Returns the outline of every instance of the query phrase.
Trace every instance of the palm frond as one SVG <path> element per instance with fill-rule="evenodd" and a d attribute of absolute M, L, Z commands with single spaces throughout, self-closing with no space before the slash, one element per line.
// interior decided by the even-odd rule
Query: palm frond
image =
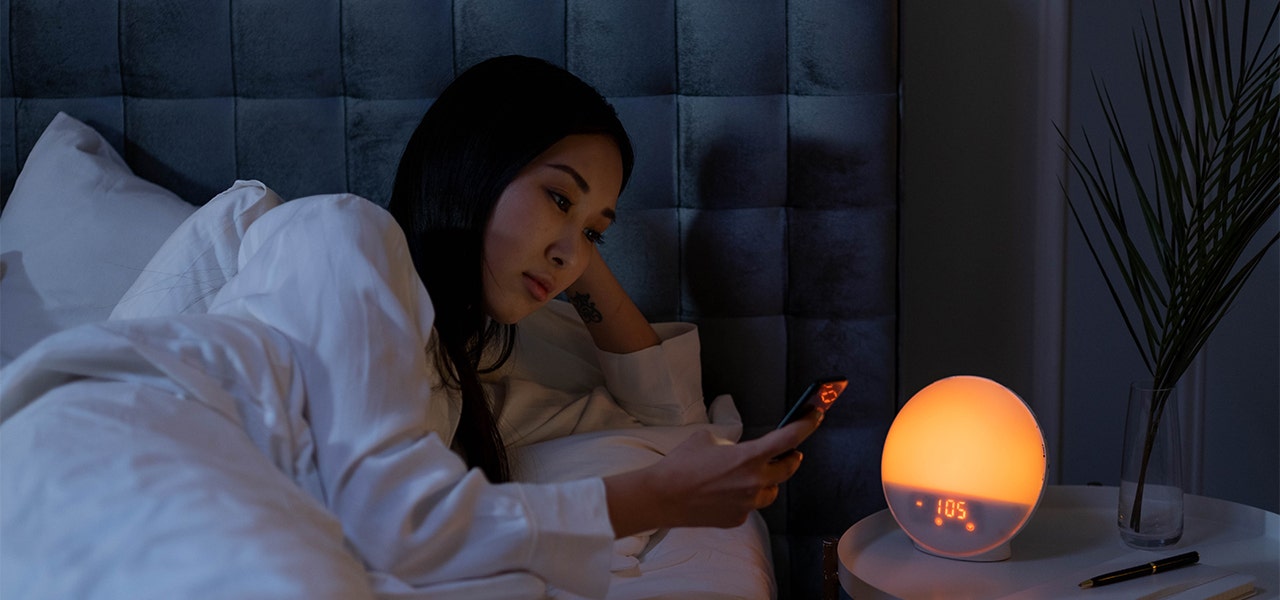
<path fill-rule="evenodd" d="M 1274 30 L 1280 8 L 1272 11 L 1262 39 L 1248 37 L 1247 4 L 1242 30 L 1233 33 L 1226 1 L 1180 4 L 1180 35 L 1168 36 L 1157 12 L 1151 23 L 1145 20 L 1133 43 L 1151 129 L 1146 168 L 1140 168 L 1136 148 L 1104 83 L 1095 79 L 1095 90 L 1109 137 L 1108 159 L 1085 134 L 1082 151 L 1075 149 L 1063 135 L 1073 173 L 1083 185 L 1084 199 L 1068 196 L 1069 206 L 1145 363 L 1156 380 L 1175 381 L 1185 372 L 1184 361 L 1162 358 L 1194 356 L 1247 279 L 1262 254 L 1245 256 L 1246 249 L 1280 205 L 1277 161 L 1280 157 L 1280 100 L 1276 92 L 1280 52 L 1266 37 Z"/>
<path fill-rule="evenodd" d="M 1104 83 L 1095 78 L 1094 87 L 1109 137 L 1107 147 L 1097 148 L 1086 131 L 1078 148 L 1059 130 L 1073 175 L 1082 185 L 1083 193 L 1073 196 L 1064 181 L 1069 207 L 1130 334 L 1157 388 L 1171 388 L 1190 366 L 1267 252 L 1278 245 L 1279 233 L 1257 244 L 1257 237 L 1280 206 L 1280 52 L 1273 34 L 1280 16 L 1280 4 L 1272 10 L 1261 37 L 1249 37 L 1252 1 L 1244 2 L 1244 15 L 1233 21 L 1228 9 L 1240 3 L 1189 0 L 1179 5 L 1181 32 L 1167 37 L 1158 10 L 1150 24 L 1144 19 L 1133 41 L 1152 136 L 1142 160 Z M 1130 525 L 1136 529 L 1140 517 L 1141 491 L 1148 457 L 1145 453 Z M 1147 429 L 1152 434 L 1165 402 L 1154 401 Z"/>

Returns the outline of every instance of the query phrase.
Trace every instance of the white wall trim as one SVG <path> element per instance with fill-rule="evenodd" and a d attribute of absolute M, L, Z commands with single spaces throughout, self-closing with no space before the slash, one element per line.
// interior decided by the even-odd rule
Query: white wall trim
<path fill-rule="evenodd" d="M 1070 80 L 1070 0 L 1046 0 L 1040 4 L 1038 16 L 1038 100 L 1036 142 L 1037 155 L 1034 264 L 1034 299 L 1032 380 L 1033 384 L 1031 404 L 1044 434 L 1049 463 L 1048 483 L 1059 483 L 1062 473 L 1063 400 L 1066 244 L 1066 204 L 1061 182 L 1066 182 L 1068 163 L 1055 125 L 1065 132 L 1069 130 Z"/>

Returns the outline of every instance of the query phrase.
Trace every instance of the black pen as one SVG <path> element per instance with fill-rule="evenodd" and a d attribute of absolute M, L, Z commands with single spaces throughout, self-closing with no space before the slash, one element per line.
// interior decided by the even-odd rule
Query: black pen
<path fill-rule="evenodd" d="M 1142 576 L 1150 575 L 1198 563 L 1199 557 L 1198 552 L 1192 551 L 1186 553 L 1096 576 L 1080 583 L 1079 587 L 1088 588 L 1106 585 Z"/>

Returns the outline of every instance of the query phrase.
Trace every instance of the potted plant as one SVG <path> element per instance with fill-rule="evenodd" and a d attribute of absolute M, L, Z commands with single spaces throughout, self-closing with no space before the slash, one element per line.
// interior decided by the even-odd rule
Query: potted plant
<path fill-rule="evenodd" d="M 1249 36 L 1252 1 L 1243 5 L 1244 15 L 1228 13 L 1241 3 L 1180 2 L 1181 31 L 1166 32 L 1158 16 L 1134 40 L 1152 135 L 1150 146 L 1136 147 L 1104 83 L 1095 80 L 1095 90 L 1110 134 L 1104 152 L 1085 133 L 1082 146 L 1074 146 L 1060 130 L 1073 173 L 1083 186 L 1083 197 L 1068 197 L 1068 204 L 1152 379 L 1138 423 L 1126 425 L 1126 438 L 1132 437 L 1136 473 L 1121 472 L 1121 533 L 1130 546 L 1153 547 L 1176 542 L 1181 533 L 1181 484 L 1177 482 L 1177 534 L 1165 534 L 1143 525 L 1144 494 L 1162 444 L 1178 443 L 1160 436 L 1177 412 L 1167 410 L 1176 383 L 1189 367 L 1266 252 L 1277 243 L 1280 233 L 1264 239 L 1258 235 L 1280 205 L 1280 59 L 1277 48 L 1277 8 L 1271 10 L 1263 35 Z"/>

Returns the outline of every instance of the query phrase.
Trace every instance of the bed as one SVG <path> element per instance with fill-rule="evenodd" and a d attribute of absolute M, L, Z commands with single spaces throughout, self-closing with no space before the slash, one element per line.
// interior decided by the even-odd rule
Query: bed
<path fill-rule="evenodd" d="M 884 506 L 878 483 L 878 454 L 896 403 L 896 6 L 892 1 L 803 1 L 732 4 L 688 1 L 627 4 L 587 2 L 328 2 L 306 5 L 268 2 L 120 3 L 6 0 L 0 106 L 0 168 L 4 207 L 0 220 L 0 359 L 7 363 L 48 334 L 147 310 L 196 311 L 221 285 L 228 243 L 274 202 L 243 202 L 203 237 L 173 237 L 213 197 L 256 181 L 284 202 L 307 195 L 349 193 L 383 203 L 399 149 L 430 100 L 459 70 L 495 54 L 518 53 L 544 57 L 585 77 L 615 103 L 637 146 L 638 170 L 620 204 L 622 218 L 605 251 L 642 309 L 655 321 L 692 321 L 701 329 L 704 391 L 718 436 L 750 438 L 770 428 L 810 378 L 837 372 L 850 376 L 850 397 L 806 446 L 806 464 L 776 504 L 737 530 L 674 530 L 618 543 L 609 597 L 815 597 L 820 583 L 820 541 Z M 241 520 L 177 521 L 185 529 L 142 546 L 133 566 L 162 564 L 172 576 L 146 589 L 126 579 L 129 552 L 75 557 L 88 568 L 61 573 L 60 586 L 81 580 L 168 597 L 200 584 L 209 596 L 244 597 L 227 572 L 256 568 L 265 575 L 253 581 L 290 591 L 314 582 L 333 595 L 368 578 L 334 537 L 331 517 L 296 505 Z M 596 433 L 530 443 L 524 462 L 542 466 L 531 478 L 570 479 L 651 459 L 682 432 L 657 428 Z M 45 476 L 65 484 L 63 502 L 31 497 L 29 510 L 52 510 L 103 486 L 125 485 L 119 471 L 50 464 Z M 152 261 L 178 256 L 204 258 L 199 284 L 134 289 Z M 105 505 L 76 511 L 86 528 L 133 517 Z M 291 519 L 307 523 L 274 540 L 257 529 Z M 17 536 L 0 531 L 0 554 L 20 557 Z M 0 561 L 4 589 L 19 576 L 21 561 Z M 599 462 L 573 461 L 575 443 L 592 449 Z M 198 534 L 214 537 L 208 544 L 160 544 Z M 67 409 L 67 427 L 95 411 Z M 47 538 L 50 548 L 75 547 L 71 539 Z M 226 546 L 251 542 L 257 551 L 229 552 Z M 209 440 L 170 439 L 228 446 L 212 434 Z M 525 590 L 515 578 L 496 589 Z M 173 430 L 159 413 L 155 428 Z"/>

